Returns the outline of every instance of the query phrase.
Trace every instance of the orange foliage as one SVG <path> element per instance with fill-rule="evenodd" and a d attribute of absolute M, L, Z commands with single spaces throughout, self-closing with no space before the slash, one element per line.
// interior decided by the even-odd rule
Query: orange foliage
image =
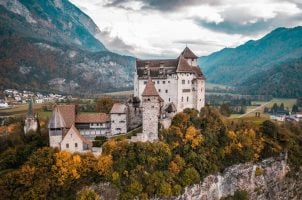
<path fill-rule="evenodd" d="M 185 136 L 184 142 L 186 143 L 188 142 L 190 143 L 192 148 L 194 149 L 198 146 L 203 143 L 203 139 L 204 140 L 202 135 L 201 134 L 194 126 L 190 126 L 187 130 Z"/>
<path fill-rule="evenodd" d="M 113 162 L 112 157 L 111 155 L 101 155 L 98 159 L 97 168 L 98 172 L 103 175 L 107 174 L 112 167 Z"/>

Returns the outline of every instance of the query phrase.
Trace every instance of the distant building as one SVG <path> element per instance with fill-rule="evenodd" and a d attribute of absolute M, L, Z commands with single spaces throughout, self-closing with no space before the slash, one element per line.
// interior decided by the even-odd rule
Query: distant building
<path fill-rule="evenodd" d="M 29 105 L 27 114 L 25 119 L 24 132 L 26 134 L 31 131 L 36 132 L 38 128 L 38 124 L 37 115 L 36 116 L 33 112 L 32 102 L 33 103 L 31 98 L 29 101 Z"/>

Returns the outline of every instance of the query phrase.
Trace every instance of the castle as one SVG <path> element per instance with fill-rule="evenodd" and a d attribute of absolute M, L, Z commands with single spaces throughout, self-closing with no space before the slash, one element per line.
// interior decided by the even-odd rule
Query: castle
<path fill-rule="evenodd" d="M 205 101 L 205 79 L 197 63 L 197 57 L 187 46 L 182 52 L 178 58 L 174 59 L 146 60 L 136 60 L 136 70 L 134 78 L 134 95 L 138 97 L 141 100 L 143 113 L 142 120 L 143 132 L 132 138 L 132 141 L 153 141 L 158 139 L 158 125 L 160 124 L 165 128 L 169 127 L 172 119 L 176 112 L 180 112 L 187 108 L 193 108 L 199 110 L 204 107 Z"/>
<path fill-rule="evenodd" d="M 147 83 L 148 78 L 151 78 L 158 93 L 164 102 L 166 108 L 169 104 L 173 104 L 179 113 L 186 108 L 193 108 L 200 110 L 205 105 L 205 79 L 197 63 L 198 58 L 187 46 L 180 55 L 175 59 L 146 60 L 137 60 L 136 65 L 136 71 L 134 77 L 134 96 L 138 96 L 141 101 L 142 99 L 142 95 Z"/>
<path fill-rule="evenodd" d="M 186 108 L 193 108 L 199 110 L 204 107 L 205 99 L 205 79 L 197 63 L 197 57 L 187 46 L 178 58 L 174 59 L 148 60 L 137 60 L 136 65 L 136 70 L 134 78 L 134 96 L 125 104 L 118 103 L 114 104 L 109 114 L 100 113 L 90 114 L 81 114 L 77 113 L 75 105 L 57 105 L 54 110 L 48 124 L 50 143 L 50 147 L 57 147 L 62 150 L 68 150 L 74 152 L 83 152 L 92 150 L 92 142 L 96 136 L 101 136 L 111 137 L 123 133 L 127 133 L 127 131 L 132 129 L 136 126 L 142 124 L 142 132 L 137 134 L 136 136 L 132 136 L 129 142 L 135 142 L 140 141 L 144 142 L 148 141 L 152 142 L 158 140 L 158 136 L 159 124 L 166 128 L 170 126 L 171 120 L 176 113 L 182 111 Z"/>

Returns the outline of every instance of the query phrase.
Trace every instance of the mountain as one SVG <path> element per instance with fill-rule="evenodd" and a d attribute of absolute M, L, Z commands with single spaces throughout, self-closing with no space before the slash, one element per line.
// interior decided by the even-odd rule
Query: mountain
<path fill-rule="evenodd" d="M 27 37 L 41 39 L 61 44 L 63 43 L 69 45 L 76 46 L 85 50 L 94 51 L 105 51 L 106 49 L 102 43 L 94 36 L 100 32 L 100 31 L 93 21 L 79 9 L 68 1 L 66 0 L 0 0 L 1 9 L 1 27 L 2 33 L 10 34 L 15 33 L 22 34 L 22 36 Z"/>
<path fill-rule="evenodd" d="M 239 88 L 241 92 L 250 94 L 271 95 L 277 97 L 302 97 L 302 56 L 301 58 L 290 60 L 276 66 L 264 72 L 258 73 L 250 77 L 242 83 Z"/>
<path fill-rule="evenodd" d="M 262 38 L 255 41 L 251 40 L 242 45 L 235 48 L 225 48 L 208 56 L 202 57 L 199 59 L 199 63 L 206 75 L 208 81 L 210 82 L 234 86 L 239 86 L 247 81 L 250 77 L 254 77 L 253 79 L 257 81 L 256 74 L 260 75 L 268 70 L 274 68 L 282 63 L 301 57 L 302 53 L 302 26 L 292 28 L 280 28 L 276 29 Z"/>
<path fill-rule="evenodd" d="M 78 93 L 95 93 L 128 89 L 132 87 L 132 74 L 134 70 L 135 58 L 127 56 L 122 56 L 108 51 L 95 35 L 101 32 L 90 18 L 67 0 L 0 0 L 0 89 L 10 88 L 23 89 L 28 89 L 47 92 Z"/>

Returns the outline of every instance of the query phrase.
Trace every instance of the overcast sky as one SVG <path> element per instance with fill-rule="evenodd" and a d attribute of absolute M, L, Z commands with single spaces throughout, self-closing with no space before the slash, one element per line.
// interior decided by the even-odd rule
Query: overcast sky
<path fill-rule="evenodd" d="M 135 56 L 141 58 L 147 58 L 174 57 L 178 56 L 181 50 L 187 45 L 199 56 L 207 55 L 225 47 L 235 47 L 251 39 L 258 39 L 277 27 L 291 27 L 302 25 L 302 0 L 70 0 L 72 2 L 93 19 L 101 31 L 100 37 L 103 44 L 110 50 L 122 54 Z"/>

